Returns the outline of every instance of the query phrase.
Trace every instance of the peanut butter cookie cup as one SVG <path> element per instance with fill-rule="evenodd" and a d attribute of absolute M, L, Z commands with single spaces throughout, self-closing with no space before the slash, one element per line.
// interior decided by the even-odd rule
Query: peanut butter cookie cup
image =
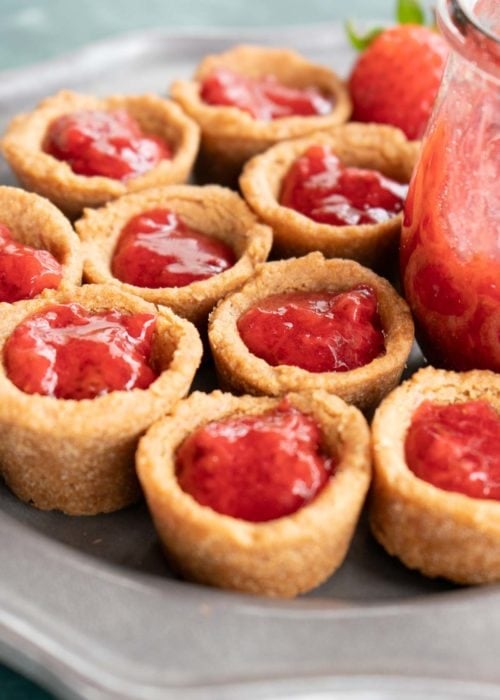
<path fill-rule="evenodd" d="M 1 282 L 0 286 L 2 301 L 16 301 L 20 299 L 33 298 L 45 288 L 56 289 L 81 285 L 83 261 L 80 242 L 69 222 L 57 208 L 44 198 L 14 187 L 0 186 L 0 227 L 2 231 L 0 253 Z M 35 262 L 32 257 L 40 251 L 44 251 L 43 255 L 50 254 Z"/>
<path fill-rule="evenodd" d="M 441 576 L 459 583 L 470 584 L 500 581 L 500 452 L 500 375 L 488 371 L 450 372 L 426 367 L 388 395 L 377 410 L 373 423 L 373 449 L 375 469 L 370 518 L 372 530 L 377 539 L 389 553 L 396 556 L 407 566 L 432 577 Z M 426 418 L 431 420 L 425 433 L 421 429 Z"/>
<path fill-rule="evenodd" d="M 221 385 L 241 393 L 278 396 L 293 391 L 324 389 L 369 412 L 399 381 L 413 342 L 414 330 L 410 312 L 406 304 L 387 281 L 355 262 L 346 260 L 327 260 L 318 252 L 300 258 L 262 264 L 252 279 L 216 307 L 209 318 L 209 339 Z"/>
<path fill-rule="evenodd" d="M 12 120 L 2 140 L 3 153 L 21 183 L 28 189 L 45 196 L 70 216 L 75 217 L 86 207 L 96 207 L 127 193 L 165 184 L 179 183 L 187 180 L 197 153 L 199 142 L 199 128 L 175 103 L 151 94 L 132 96 L 116 95 L 101 99 L 68 91 L 63 91 L 43 100 L 32 112 L 19 115 Z"/>
<path fill-rule="evenodd" d="M 2 306 L 0 316 L 0 340 L 3 356 L 0 373 L 0 471 L 8 485 L 19 498 L 42 509 L 57 509 L 69 514 L 93 514 L 121 509 L 138 498 L 139 490 L 134 470 L 134 454 L 138 438 L 156 420 L 170 410 L 188 391 L 202 353 L 201 342 L 195 327 L 166 308 L 160 308 L 110 286 L 90 285 L 69 291 L 46 294 L 38 299 Z M 149 325 L 150 345 L 142 366 L 133 353 L 120 361 L 115 350 L 134 343 L 145 344 L 143 324 Z M 109 354 L 106 364 L 94 361 L 99 349 L 86 324 L 88 315 L 95 317 L 102 345 Z M 124 388 L 103 393 L 102 378 L 107 372 L 119 380 Z M 132 338 L 119 333 L 115 343 L 112 326 L 118 314 L 118 322 L 126 326 Z M 72 318 L 72 330 L 78 345 L 69 345 L 69 325 L 61 320 L 64 314 Z M 57 382 L 73 383 L 73 393 L 64 393 Z M 52 342 L 44 354 L 39 350 L 48 333 Z M 141 382 L 129 383 L 133 372 Z M 70 395 L 78 398 L 57 398 Z"/>
<path fill-rule="evenodd" d="M 172 96 L 201 127 L 202 141 L 198 171 L 202 180 L 234 185 L 244 163 L 250 158 L 280 141 L 300 136 L 347 121 L 351 111 L 351 104 L 347 89 L 335 73 L 327 68 L 310 62 L 295 52 L 290 50 L 246 45 L 241 45 L 221 54 L 208 56 L 201 62 L 192 81 L 175 81 L 171 89 Z M 260 80 L 265 87 L 263 96 L 259 90 L 258 103 L 268 100 L 269 89 L 300 91 L 308 95 L 313 91 L 312 100 L 323 101 L 319 110 L 280 111 L 288 96 L 280 96 L 279 115 L 268 109 L 262 114 L 254 109 L 252 104 L 236 106 L 231 94 L 208 102 L 206 93 L 207 81 L 220 75 L 219 92 L 229 80 L 239 79 L 251 83 L 236 93 L 253 94 Z M 301 103 L 301 96 L 293 95 L 292 103 Z"/>
<path fill-rule="evenodd" d="M 351 123 L 334 127 L 316 134 L 278 144 L 247 162 L 240 180 L 240 186 L 245 199 L 261 219 L 273 228 L 274 236 L 273 251 L 279 256 L 303 255 L 316 249 L 328 257 L 350 258 L 370 267 L 385 263 L 396 248 L 402 224 L 402 211 L 406 190 L 418 152 L 418 144 L 408 141 L 401 130 L 386 126 Z M 309 180 L 304 182 L 303 191 L 296 194 L 297 209 L 282 201 L 289 193 L 284 189 L 290 172 L 298 163 L 304 179 L 309 168 Z M 317 198 L 310 195 L 313 184 L 318 190 Z M 311 211 L 311 216 L 304 212 L 304 199 L 306 207 Z M 330 174 L 330 182 L 325 179 Z"/>
<path fill-rule="evenodd" d="M 181 446 L 195 431 L 222 421 L 256 419 L 278 408 L 281 400 L 264 397 L 236 397 L 216 391 L 208 395 L 196 392 L 179 404 L 172 415 L 157 422 L 141 440 L 137 454 L 138 474 L 159 535 L 168 557 L 183 575 L 199 582 L 244 592 L 277 597 L 292 597 L 319 585 L 339 567 L 345 557 L 370 481 L 369 431 L 364 418 L 357 409 L 322 391 L 288 395 L 287 402 L 292 411 L 299 411 L 319 428 L 322 454 L 336 465 L 321 490 L 307 503 L 288 515 L 258 522 L 222 514 L 207 505 L 203 505 L 180 486 L 178 475 L 178 457 Z"/>
<path fill-rule="evenodd" d="M 76 229 L 82 240 L 85 253 L 85 275 L 88 280 L 95 283 L 109 283 L 140 296 L 148 301 L 169 306 L 177 313 L 199 325 L 205 324 L 208 313 L 220 299 L 241 286 L 252 274 L 257 264 L 265 261 L 271 246 L 272 233 L 270 228 L 261 224 L 239 196 L 229 190 L 216 186 L 195 187 L 186 185 L 156 188 L 120 198 L 101 209 L 85 211 L 83 218 L 76 223 Z M 119 247 L 130 230 L 135 221 L 135 231 L 141 239 L 134 238 L 134 247 L 126 251 Z"/>

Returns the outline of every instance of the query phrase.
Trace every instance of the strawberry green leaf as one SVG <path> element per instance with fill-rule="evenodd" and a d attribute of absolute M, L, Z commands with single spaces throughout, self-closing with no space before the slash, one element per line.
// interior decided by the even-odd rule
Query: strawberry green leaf
<path fill-rule="evenodd" d="M 364 35 L 358 34 L 350 20 L 345 23 L 345 30 L 352 45 L 356 50 L 361 51 L 365 50 L 383 30 L 382 28 L 374 28 Z"/>
<path fill-rule="evenodd" d="M 399 24 L 416 24 L 421 25 L 425 24 L 425 17 L 424 12 L 418 0 L 398 0 L 396 12 L 396 17 Z"/>

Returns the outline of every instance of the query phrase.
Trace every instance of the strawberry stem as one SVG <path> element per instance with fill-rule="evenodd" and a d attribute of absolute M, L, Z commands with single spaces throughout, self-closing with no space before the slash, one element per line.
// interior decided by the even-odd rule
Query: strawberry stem
<path fill-rule="evenodd" d="M 382 28 L 375 28 L 363 35 L 359 34 L 354 27 L 353 23 L 349 20 L 345 22 L 345 29 L 348 37 L 352 45 L 356 50 L 361 51 L 365 50 L 383 30 Z"/>
<path fill-rule="evenodd" d="M 418 0 L 397 0 L 396 17 L 399 24 L 416 24 L 421 25 L 425 24 L 425 14 Z"/>
<path fill-rule="evenodd" d="M 410 24 L 425 25 L 425 14 L 419 0 L 397 0 L 396 9 L 396 19 L 399 24 Z M 363 51 L 370 46 L 377 36 L 382 33 L 383 29 L 378 27 L 370 30 L 363 35 L 359 34 L 353 24 L 349 19 L 345 24 L 346 33 L 353 47 L 359 51 Z"/>

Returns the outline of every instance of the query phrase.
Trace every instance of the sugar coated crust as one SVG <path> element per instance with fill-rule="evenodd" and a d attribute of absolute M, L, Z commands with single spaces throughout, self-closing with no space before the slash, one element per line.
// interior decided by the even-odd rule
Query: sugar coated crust
<path fill-rule="evenodd" d="M 181 183 L 187 180 L 197 154 L 199 142 L 199 130 L 195 122 L 187 116 L 177 104 L 152 94 L 126 96 L 114 95 L 102 99 L 69 91 L 63 91 L 45 99 L 31 112 L 19 115 L 10 122 L 1 144 L 5 158 L 24 187 L 46 197 L 72 217 L 79 215 L 84 207 L 96 207 L 127 193 L 165 184 Z M 144 132 L 164 138 L 173 149 L 173 157 L 162 161 L 147 173 L 123 182 L 109 178 L 98 176 L 88 177 L 74 173 L 68 163 L 59 160 L 44 152 L 43 145 L 47 130 L 51 122 L 62 115 L 82 110 L 109 110 L 124 109 L 137 120 Z"/>
<path fill-rule="evenodd" d="M 208 314 L 218 301 L 228 293 L 240 287 L 252 274 L 257 264 L 266 260 L 272 243 L 272 232 L 269 227 L 260 223 L 242 199 L 235 192 L 216 186 L 199 187 L 184 185 L 151 189 L 120 198 L 98 210 L 85 209 L 83 218 L 76 223 L 75 227 L 83 242 L 86 278 L 93 283 L 109 283 L 152 302 L 167 305 L 180 315 L 199 325 L 206 324 Z M 153 208 L 167 208 L 177 213 L 188 226 L 225 242 L 234 250 L 237 260 L 234 266 L 206 280 L 197 281 L 183 287 L 165 288 L 145 288 L 124 283 L 114 277 L 111 270 L 112 257 L 122 228 L 134 216 Z"/>
<path fill-rule="evenodd" d="M 81 285 L 83 260 L 80 242 L 70 223 L 58 209 L 48 200 L 35 194 L 26 192 L 18 188 L 5 186 L 0 186 L 0 222 L 8 227 L 14 239 L 19 242 L 37 249 L 46 250 L 52 254 L 60 264 L 62 269 L 61 288 Z"/>
<path fill-rule="evenodd" d="M 403 132 L 393 127 L 371 124 L 348 123 L 299 139 L 279 143 L 262 154 L 256 156 L 247 163 L 240 179 L 240 188 L 247 202 L 262 220 L 274 229 L 274 253 L 279 256 L 303 255 L 318 249 L 327 257 L 337 257 L 350 258 L 370 267 L 382 264 L 395 252 L 401 230 L 402 212 L 383 222 L 370 224 L 337 226 L 317 222 L 299 212 L 280 204 L 279 200 L 283 181 L 291 166 L 309 147 L 319 145 L 329 146 L 345 165 L 376 170 L 384 175 L 402 183 L 409 182 L 418 152 L 417 144 L 407 140 Z"/>
<path fill-rule="evenodd" d="M 201 340 L 194 326 L 165 307 L 157 307 L 111 286 L 90 285 L 72 290 L 44 294 L 36 300 L 0 305 L 0 344 L 2 348 L 15 328 L 29 316 L 55 303 L 77 302 L 90 311 L 113 310 L 132 313 L 151 313 L 157 315 L 153 348 L 153 361 L 160 374 L 147 390 L 115 391 L 95 399 L 65 400 L 23 392 L 11 382 L 2 363 L 0 369 L 0 471 L 11 490 L 22 500 L 45 510 L 56 509 L 72 515 L 88 515 L 116 510 L 138 499 L 139 490 L 134 471 L 134 454 L 138 439 L 153 422 L 169 411 L 188 391 L 202 354 Z"/>
<path fill-rule="evenodd" d="M 277 396 L 293 391 L 323 389 L 367 411 L 372 410 L 399 381 L 412 346 L 414 335 L 414 327 L 408 306 L 387 281 L 353 261 L 338 259 L 327 260 L 318 252 L 299 258 L 262 264 L 258 267 L 255 276 L 238 291 L 220 302 L 209 318 L 209 339 L 221 385 L 240 393 Z M 344 372 L 313 373 L 294 366 L 283 365 L 273 366 L 251 353 L 241 338 L 237 329 L 237 321 L 244 312 L 260 300 L 274 294 L 301 291 L 316 291 L 339 292 L 349 290 L 360 284 L 368 284 L 376 291 L 380 317 L 385 336 L 386 353 L 363 367 Z"/>
<path fill-rule="evenodd" d="M 310 62 L 294 51 L 282 48 L 273 48 L 249 45 L 239 45 L 223 53 L 205 57 L 199 66 L 192 81 L 175 81 L 171 88 L 171 95 L 201 127 L 202 137 L 199 168 L 201 176 L 207 181 L 211 180 L 225 184 L 232 184 L 246 161 L 279 141 L 297 137 L 344 122 L 349 118 L 352 107 L 347 88 L 337 75 L 330 69 Z M 285 85 L 296 88 L 316 87 L 327 97 L 332 97 L 335 101 L 334 108 L 329 114 L 321 116 L 293 116 L 266 122 L 254 119 L 251 115 L 235 107 L 209 105 L 200 98 L 200 82 L 219 67 L 227 67 L 245 76 L 256 78 L 272 75 Z"/>
<path fill-rule="evenodd" d="M 462 494 L 440 489 L 414 475 L 406 465 L 404 449 L 405 437 L 415 411 L 422 402 L 428 400 L 442 405 L 481 399 L 491 404 L 496 411 L 500 413 L 500 375 L 484 370 L 461 373 L 425 368 L 392 392 L 378 408 L 373 423 L 374 482 L 372 491 L 370 520 L 373 534 L 389 553 L 397 557 L 407 566 L 432 577 L 440 576 L 462 584 L 474 584 L 500 581 L 500 501 L 472 498 Z"/>
<path fill-rule="evenodd" d="M 330 576 L 342 563 L 352 537 L 369 484 L 371 471 L 368 427 L 361 413 L 338 398 L 322 391 L 288 395 L 290 403 L 311 416 L 321 427 L 325 454 L 336 456 L 338 464 L 335 474 L 314 500 L 291 515 L 267 522 L 253 523 L 219 514 L 209 507 L 203 506 L 180 488 L 175 473 L 175 457 L 177 448 L 188 435 L 207 422 L 237 415 L 260 414 L 276 406 L 279 400 L 265 397 L 238 397 L 216 391 L 209 395 L 197 392 L 178 404 L 172 415 L 155 423 L 141 440 L 137 454 L 137 470 L 155 525 L 168 557 L 183 575 L 199 582 L 244 592 L 277 597 L 292 597 L 316 587 Z"/>

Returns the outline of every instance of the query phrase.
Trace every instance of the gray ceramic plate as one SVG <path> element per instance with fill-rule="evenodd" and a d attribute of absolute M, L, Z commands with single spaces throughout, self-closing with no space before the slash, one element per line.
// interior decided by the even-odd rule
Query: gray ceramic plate
<path fill-rule="evenodd" d="M 276 602 L 223 592 L 175 580 L 162 557 L 145 508 L 141 505 L 115 514 L 90 518 L 69 518 L 59 514 L 39 512 L 18 502 L 4 487 L 0 485 L 0 656 L 8 663 L 45 684 L 63 698 L 216 699 L 289 697 L 316 700 L 332 697 L 353 700 L 475 698 L 500 698 L 500 590 L 496 587 L 459 590 L 441 581 L 427 580 L 387 556 L 371 538 L 365 523 L 361 523 L 347 560 L 339 572 L 315 592 L 291 602 Z M 171 79 L 190 75 L 199 58 L 242 40 L 291 46 L 345 74 L 352 59 L 339 26 L 324 26 L 280 31 L 245 30 L 196 34 L 155 32 L 108 41 L 51 63 L 0 75 L 0 128 L 13 114 L 31 107 L 42 97 L 64 87 L 97 93 L 157 91 L 164 94 Z M 12 182 L 5 163 L 0 161 L 0 183 Z M 198 380 L 208 388 L 213 379 L 206 373 Z"/>

